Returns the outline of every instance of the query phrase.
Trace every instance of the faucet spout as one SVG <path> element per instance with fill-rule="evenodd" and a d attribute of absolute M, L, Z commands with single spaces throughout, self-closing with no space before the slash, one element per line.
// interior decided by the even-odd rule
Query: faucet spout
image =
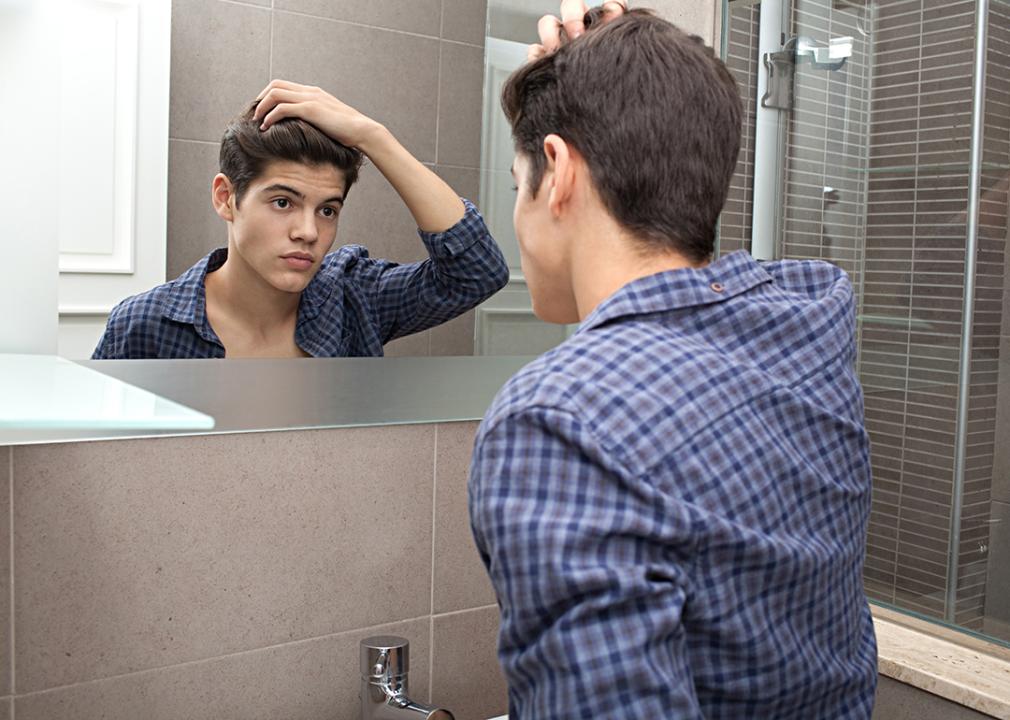
<path fill-rule="evenodd" d="M 362 680 L 360 697 L 361 703 L 361 720 L 453 720 L 453 715 L 447 710 L 414 702 L 408 697 L 409 642 L 404 638 L 393 636 L 374 636 L 362 641 L 360 647 L 360 664 Z"/>

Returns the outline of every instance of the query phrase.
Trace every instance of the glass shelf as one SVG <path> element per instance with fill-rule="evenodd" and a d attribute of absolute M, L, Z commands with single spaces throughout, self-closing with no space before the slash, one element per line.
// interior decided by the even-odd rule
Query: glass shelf
<path fill-rule="evenodd" d="M 57 356 L 0 354 L 0 441 L 7 431 L 80 429 L 91 430 L 207 430 L 214 428 L 214 418 L 149 392 Z"/>

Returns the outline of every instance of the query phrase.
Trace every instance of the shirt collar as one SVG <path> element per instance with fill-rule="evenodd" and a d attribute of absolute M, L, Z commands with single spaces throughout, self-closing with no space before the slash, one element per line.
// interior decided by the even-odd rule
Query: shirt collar
<path fill-rule="evenodd" d="M 227 248 L 219 248 L 214 250 L 169 284 L 171 290 L 162 313 L 164 317 L 179 322 L 193 325 L 199 335 L 206 340 L 220 344 L 219 340 L 210 325 L 207 317 L 206 306 L 205 277 L 208 273 L 216 270 L 222 266 L 227 258 Z"/>
<path fill-rule="evenodd" d="M 588 330 L 624 316 L 641 315 L 718 303 L 745 292 L 761 284 L 772 281 L 772 277 L 746 251 L 736 251 L 701 269 L 685 268 L 666 271 L 640 278 L 625 285 L 598 305 L 581 324 L 577 332 Z"/>

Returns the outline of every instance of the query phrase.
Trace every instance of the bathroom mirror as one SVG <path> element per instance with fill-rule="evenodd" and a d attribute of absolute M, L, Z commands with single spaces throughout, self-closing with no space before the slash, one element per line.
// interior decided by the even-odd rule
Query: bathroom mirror
<path fill-rule="evenodd" d="M 12 115 L 5 120 L 5 156 L 4 189 L 33 203 L 31 215 L 46 217 L 47 247 L 22 254 L 16 247 L 3 282 L 21 282 L 44 302 L 25 302 L 23 317 L 5 320 L 4 336 L 13 322 L 30 337 L 59 313 L 58 338 L 23 351 L 52 352 L 73 359 L 89 358 L 115 302 L 179 275 L 227 238 L 226 226 L 210 206 L 210 183 L 217 170 L 218 141 L 227 122 L 275 76 L 317 85 L 387 125 L 409 150 L 481 209 L 511 267 L 511 283 L 484 305 L 440 327 L 390 343 L 384 350 L 391 356 L 531 355 L 562 342 L 575 328 L 541 323 L 532 313 L 512 226 L 511 137 L 498 101 L 502 82 L 525 58 L 525 45 L 535 41 L 538 17 L 558 11 L 558 0 L 390 0 L 333 4 L 319 0 L 38 0 L 0 0 L 3 23 L 0 81 L 48 108 L 34 125 L 39 133 L 59 138 L 53 143 L 23 143 Z M 408 263 L 426 256 L 409 212 L 374 167 L 365 166 L 342 215 L 336 244 L 362 244 L 375 256 Z M 715 12 L 667 0 L 648 4 L 711 39 Z M 56 204 L 23 187 L 23 177 L 59 189 Z M 9 215 L 0 227 L 9 238 L 39 231 Z M 39 54 L 53 33 L 60 35 L 61 58 Z M 58 98 L 38 87 L 59 87 Z M 23 302 L 23 296 L 12 292 L 10 302 Z M 35 67 L 30 79 L 22 68 Z"/>

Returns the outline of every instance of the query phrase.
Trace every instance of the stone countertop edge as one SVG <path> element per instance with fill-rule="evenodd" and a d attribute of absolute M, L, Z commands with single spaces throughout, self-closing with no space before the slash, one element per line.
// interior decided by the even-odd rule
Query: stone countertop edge
<path fill-rule="evenodd" d="M 1010 650 L 995 644 L 879 606 L 872 606 L 878 646 L 878 669 L 880 674 L 996 718 L 1010 720 Z"/>

